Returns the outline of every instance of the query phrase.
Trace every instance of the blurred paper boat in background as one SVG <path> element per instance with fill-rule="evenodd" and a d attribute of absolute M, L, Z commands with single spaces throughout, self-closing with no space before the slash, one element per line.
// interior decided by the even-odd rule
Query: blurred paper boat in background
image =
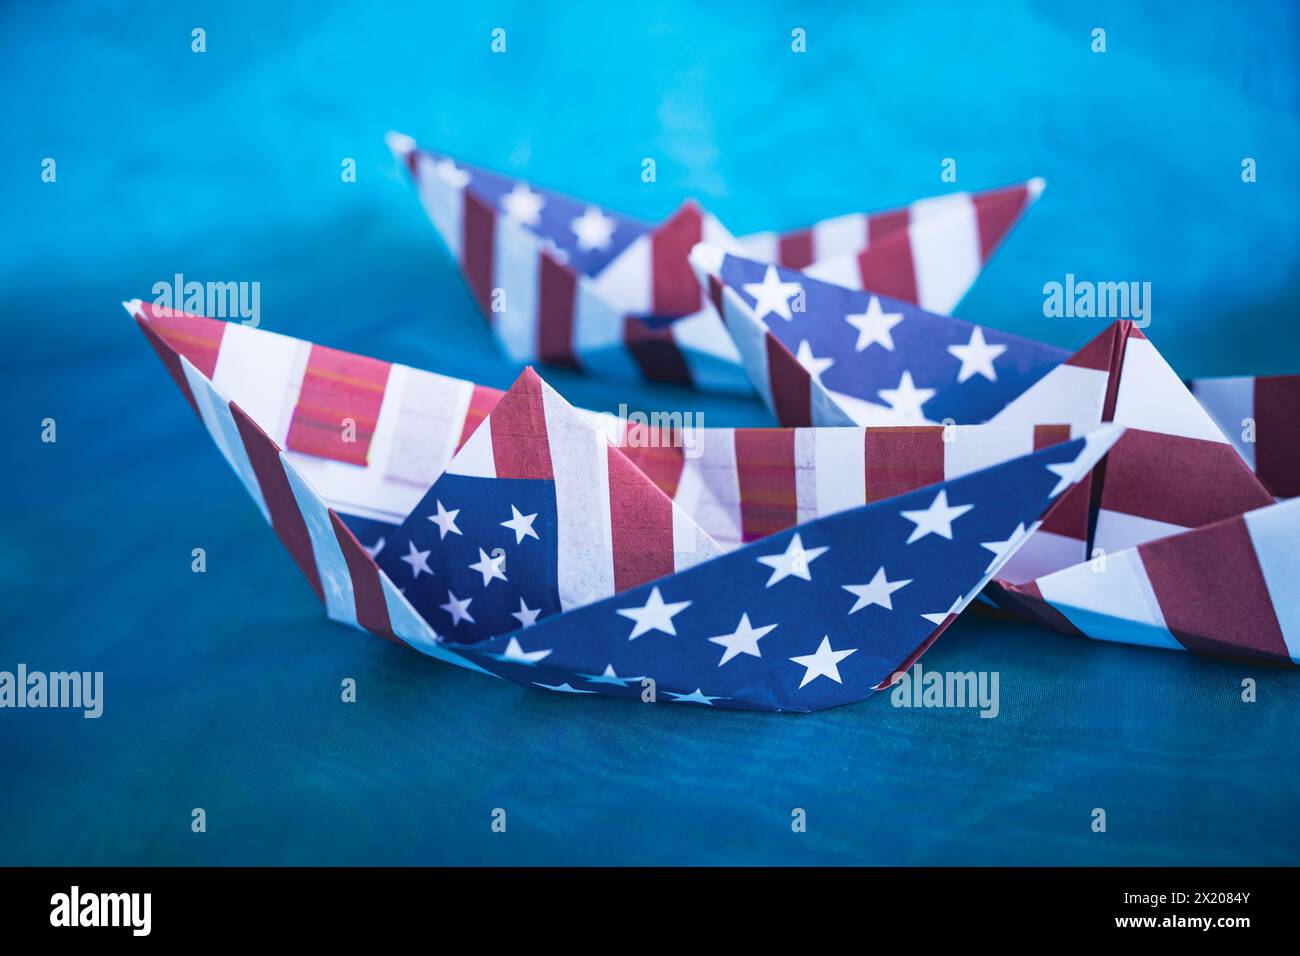
<path fill-rule="evenodd" d="M 648 380 L 684 384 L 708 391 L 747 392 L 751 389 L 734 346 L 702 295 L 687 260 L 692 246 L 703 241 L 799 269 L 824 262 L 835 280 L 875 289 L 940 312 L 950 312 L 973 283 L 988 258 L 1042 188 L 1041 180 L 980 193 L 941 196 L 882 213 L 840 216 L 800 230 L 735 238 L 714 216 L 689 200 L 659 224 L 650 224 L 419 148 L 412 138 L 392 132 L 387 142 L 415 181 L 422 202 L 507 355 L 515 361 L 557 364 L 624 381 Z"/>

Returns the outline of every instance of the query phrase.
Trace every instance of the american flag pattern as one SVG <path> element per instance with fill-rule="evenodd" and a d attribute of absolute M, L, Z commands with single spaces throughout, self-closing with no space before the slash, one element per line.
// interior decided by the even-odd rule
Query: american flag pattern
<path fill-rule="evenodd" d="M 916 658 L 979 592 L 1071 484 L 1085 477 L 1120 432 L 1106 428 L 904 494 L 841 510 L 727 551 L 606 440 L 590 416 L 568 407 L 530 371 L 480 419 L 419 499 L 379 560 L 400 577 L 383 570 L 316 483 L 355 492 L 351 485 L 392 481 L 394 423 L 411 411 L 405 389 L 393 392 L 393 379 L 416 371 L 390 364 L 378 411 L 373 411 L 379 368 L 345 354 L 315 355 L 318 346 L 246 327 L 163 311 L 136 300 L 126 307 L 332 618 L 469 668 L 556 691 L 641 698 L 652 679 L 657 699 L 720 707 L 808 711 L 863 698 Z M 333 448 L 325 416 L 370 409 L 353 441 L 367 450 Z M 448 594 L 422 611 L 425 570 Z M 473 483 L 472 507 L 445 500 Z M 296 431 L 311 450 L 294 452 L 283 445 Z M 423 459 L 401 474 L 406 484 L 429 462 Z M 414 379 L 465 398 L 464 388 Z M 476 417 L 461 410 L 462 430 Z M 825 620 L 833 601 L 843 612 Z M 342 470 L 353 484 L 329 476 Z M 415 524 L 421 534 L 402 541 Z"/>
<path fill-rule="evenodd" d="M 1276 375 L 1272 376 L 1219 377 L 1195 379 L 1190 382 L 1192 393 L 1267 489 L 1278 498 L 1300 497 L 1300 375 Z"/>
<path fill-rule="evenodd" d="M 1112 325 L 1010 405 L 994 422 L 1022 424 L 1045 420 L 1067 420 L 1080 429 L 1102 421 L 1124 425 L 1125 431 L 1089 481 L 1078 484 L 1059 506 L 1054 526 L 1037 531 L 988 590 L 994 601 L 1065 632 L 1155 646 L 1292 661 L 1300 633 L 1296 626 L 1295 513 L 1278 504 L 1141 330 L 1125 320 Z"/>
<path fill-rule="evenodd" d="M 874 292 L 856 290 L 701 244 L 692 251 L 690 262 L 737 345 L 751 380 L 780 423 L 787 426 L 891 425 L 945 422 L 975 424 L 988 420 L 1068 356 L 1064 350 L 926 311 L 906 302 Z"/>
<path fill-rule="evenodd" d="M 689 200 L 660 224 L 646 224 L 587 203 L 420 149 L 410 137 L 390 133 L 389 146 L 411 174 L 429 216 L 457 262 L 502 347 L 514 361 L 559 364 L 618 379 L 667 381 L 715 391 L 746 392 L 750 388 L 736 349 L 692 277 L 687 254 L 701 240 L 802 268 L 824 258 L 835 280 L 891 290 L 899 297 L 948 312 L 966 291 L 994 249 L 1041 190 L 1041 180 L 979 194 L 958 193 L 878 214 L 844 216 L 789 233 L 734 238 L 718 219 Z"/>
<path fill-rule="evenodd" d="M 1019 585 L 992 587 L 989 592 L 999 605 L 1061 632 L 1110 641 L 1300 665 L 1300 506 L 1300 500 L 1292 499 L 1108 555 L 1104 561 L 1079 564 Z"/>

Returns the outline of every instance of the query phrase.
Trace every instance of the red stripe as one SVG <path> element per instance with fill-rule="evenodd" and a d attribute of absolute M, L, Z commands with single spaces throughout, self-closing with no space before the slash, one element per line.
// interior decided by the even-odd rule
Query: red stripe
<path fill-rule="evenodd" d="M 1062 364 L 1099 371 L 1114 372 L 1119 370 L 1124 348 L 1125 339 L 1121 322 L 1115 322 L 1110 325 L 1081 348 Z"/>
<path fill-rule="evenodd" d="M 1088 539 L 1091 481 L 1086 477 L 1061 493 L 1043 516 L 1041 530 L 1083 541 Z M 1037 451 L 1070 440 L 1070 425 L 1035 425 L 1033 450 Z"/>
<path fill-rule="evenodd" d="M 158 308 L 149 303 L 142 303 L 142 310 L 149 325 L 169 346 L 188 360 L 207 378 L 213 378 L 221 344 L 228 322 Z"/>
<path fill-rule="evenodd" d="M 690 250 L 702 240 L 703 219 L 700 209 L 693 203 L 686 203 L 654 233 L 651 239 L 652 291 L 652 307 L 654 315 L 662 317 L 674 317 L 692 314 L 701 308 L 701 291 L 689 261 Z"/>
<path fill-rule="evenodd" d="M 258 482 L 264 500 L 270 513 L 272 527 L 319 598 L 324 604 L 324 596 L 308 529 L 284 470 L 279 448 L 237 404 L 231 401 L 230 410 Z"/>
<path fill-rule="evenodd" d="M 472 391 L 461 433 L 456 446 L 456 450 L 460 449 L 500 400 L 504 393 L 497 389 L 479 385 L 474 385 Z"/>
<path fill-rule="evenodd" d="M 179 353 L 169 344 L 143 319 L 137 316 L 136 321 L 142 332 L 155 351 L 184 397 L 197 416 L 202 417 L 183 370 Z"/>
<path fill-rule="evenodd" d="M 1300 375 L 1257 377 L 1254 390 L 1254 416 L 1256 424 L 1256 471 L 1262 481 L 1276 497 L 1300 497 Z"/>
<path fill-rule="evenodd" d="M 1247 526 L 1239 516 L 1191 534 L 1165 538 L 1139 546 L 1138 550 L 1168 628 L 1188 650 L 1210 653 L 1240 653 L 1289 662 L 1289 656 Z"/>
<path fill-rule="evenodd" d="M 1024 185 L 1002 188 L 973 195 L 972 200 L 978 220 L 982 257 L 986 261 L 1020 216 L 1029 203 L 1029 191 Z"/>
<path fill-rule="evenodd" d="M 684 466 L 685 450 L 678 438 L 676 430 L 670 428 L 657 430 L 639 424 L 628 426 L 625 441 L 620 447 L 627 458 L 671 498 L 675 496 Z"/>
<path fill-rule="evenodd" d="M 918 295 L 909 233 L 905 230 L 893 234 L 863 250 L 858 256 L 858 262 L 862 288 L 879 294 L 913 303 L 917 302 Z"/>
<path fill-rule="evenodd" d="M 1119 386 L 1123 368 L 1124 354 L 1129 336 L 1135 333 L 1141 338 L 1140 333 L 1129 320 L 1120 320 L 1112 324 L 1113 336 L 1111 343 L 1113 352 L 1110 362 L 1110 375 L 1103 407 L 1102 421 L 1106 422 L 1113 421 Z"/>
<path fill-rule="evenodd" d="M 1108 453 L 1100 504 L 1101 508 L 1190 528 L 1201 527 L 1272 503 L 1272 499 L 1237 453 L 1229 444 L 1128 428 Z"/>
<path fill-rule="evenodd" d="M 791 429 L 746 428 L 734 431 L 734 440 L 741 508 L 742 540 L 749 541 L 795 526 L 797 520 L 797 502 L 795 456 L 795 432 Z"/>
<path fill-rule="evenodd" d="M 1063 424 L 1040 424 L 1034 426 L 1033 439 L 1033 450 L 1037 451 L 1071 440 L 1071 426 Z"/>
<path fill-rule="evenodd" d="M 765 333 L 769 384 L 776 418 L 781 425 L 787 427 L 804 427 L 812 425 L 811 412 L 811 377 L 809 372 L 770 331 Z"/>
<path fill-rule="evenodd" d="M 945 446 L 942 426 L 903 426 L 899 427 L 874 427 L 865 429 L 865 501 L 869 503 L 944 481 Z"/>
<path fill-rule="evenodd" d="M 674 572 L 673 507 L 671 500 L 653 484 L 616 448 L 611 445 L 608 449 L 609 498 L 615 591 L 620 592 Z"/>
<path fill-rule="evenodd" d="M 390 372 L 390 363 L 312 344 L 298 400 L 294 409 L 286 442 L 290 450 L 358 465 L 365 466 Z M 345 432 L 345 422 L 351 422 L 351 431 Z"/>
<path fill-rule="evenodd" d="M 552 479 L 553 475 L 543 400 L 543 382 L 530 366 L 524 370 L 511 388 L 501 398 L 490 414 L 490 428 L 496 474 L 499 478 Z"/>
<path fill-rule="evenodd" d="M 795 269 L 804 269 L 814 261 L 813 234 L 811 230 L 799 230 L 779 235 L 779 242 L 778 263 L 785 267 Z"/>
<path fill-rule="evenodd" d="M 573 271 L 555 260 L 545 251 L 539 254 L 540 265 L 538 320 L 538 348 L 541 361 L 553 364 L 577 367 L 578 363 L 572 350 L 575 296 L 577 279 Z"/>
<path fill-rule="evenodd" d="M 690 385 L 692 381 L 689 367 L 684 356 L 673 338 L 670 327 L 653 328 L 635 317 L 627 316 L 624 322 L 624 344 L 645 378 L 654 381 Z"/>
<path fill-rule="evenodd" d="M 338 542 L 348 568 L 353 588 L 357 620 L 360 625 L 373 633 L 399 644 L 406 645 L 393 632 L 377 565 L 332 508 L 327 511 Z"/>
<path fill-rule="evenodd" d="M 905 208 L 873 214 L 867 217 L 867 239 L 868 245 L 879 242 L 884 239 L 898 233 L 905 232 L 910 222 L 910 210 Z"/>
<path fill-rule="evenodd" d="M 471 291 L 489 322 L 492 318 L 491 297 L 493 287 L 495 214 L 493 209 L 476 194 L 468 190 L 462 190 L 463 203 L 462 242 L 462 267 Z"/>

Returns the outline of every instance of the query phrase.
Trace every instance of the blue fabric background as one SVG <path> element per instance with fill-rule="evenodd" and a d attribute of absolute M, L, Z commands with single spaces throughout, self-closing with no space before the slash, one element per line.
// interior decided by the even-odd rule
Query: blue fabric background
<path fill-rule="evenodd" d="M 382 139 L 396 127 L 451 153 L 649 218 L 696 194 L 737 231 L 783 227 L 941 192 L 940 160 L 957 158 L 960 188 L 984 188 L 1043 174 L 1049 187 L 958 311 L 964 317 L 1066 346 L 1082 344 L 1102 323 L 1041 317 L 1042 283 L 1064 277 L 1153 282 L 1152 336 L 1183 375 L 1297 371 L 1297 13 L 1290 3 L 943 4 L 879 3 L 857 10 L 659 1 L 640 5 L 392 5 L 301 2 L 9 4 L 0 14 L 3 220 L 0 278 L 5 439 L 0 666 L 105 671 L 105 715 L 0 710 L 0 863 L 711 863 L 1092 864 L 1295 863 L 1300 857 L 1299 682 L 1292 673 L 1065 638 L 1027 626 L 963 618 L 924 659 L 934 669 L 998 669 L 1002 715 L 893 709 L 886 698 L 801 718 L 569 699 L 490 681 L 330 624 L 118 303 L 179 272 L 200 280 L 261 281 L 264 327 L 502 387 L 513 379 Z M 761 406 L 670 389 L 621 388 L 556 372 L 547 376 L 573 402 L 600 408 L 701 409 L 710 425 L 766 423 Z M 489 30 L 507 28 L 508 54 L 489 53 Z M 208 574 L 190 573 L 190 548 L 207 548 Z M 1089 832 L 1091 808 L 1108 810 L 1108 833 Z M 359 702 L 339 703 L 342 678 L 358 680 Z M 1259 183 L 1240 182 L 1242 157 L 1258 160 Z M 208 833 L 190 833 L 191 808 L 208 810 Z M 1089 52 L 1094 26 L 1108 29 L 1108 53 Z M 1259 680 L 1259 702 L 1239 701 L 1244 676 Z M 58 420 L 58 444 L 38 441 L 44 417 Z M 794 26 L 808 30 L 808 53 L 789 52 Z M 39 181 L 42 158 L 58 160 L 57 184 Z M 658 183 L 639 180 L 644 156 L 658 159 Z M 189 51 L 194 26 L 207 29 L 208 53 Z M 358 182 L 340 182 L 342 158 L 357 159 Z M 793 807 L 808 811 L 808 833 L 791 833 Z M 488 828 L 495 807 L 509 812 L 506 835 Z"/>

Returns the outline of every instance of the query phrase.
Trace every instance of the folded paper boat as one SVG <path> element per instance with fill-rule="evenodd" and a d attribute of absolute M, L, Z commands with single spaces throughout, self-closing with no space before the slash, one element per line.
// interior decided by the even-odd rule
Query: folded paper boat
<path fill-rule="evenodd" d="M 879 293 L 851 288 L 798 271 L 782 268 L 702 243 L 693 249 L 690 260 L 698 281 L 735 342 L 752 383 L 782 425 L 886 425 L 934 423 L 977 424 L 987 421 L 1069 356 L 1063 349 L 967 323 Z"/>
<path fill-rule="evenodd" d="M 1128 321 L 1117 321 L 1064 362 L 1052 347 L 938 316 L 870 292 L 844 288 L 701 244 L 691 253 L 692 266 L 739 349 L 756 388 L 783 424 L 949 420 L 1084 430 L 1109 421 L 1127 429 L 1091 479 L 1070 490 L 991 583 L 985 598 L 1069 634 L 1288 663 L 1300 660 L 1300 572 L 1291 555 L 1300 552 L 1296 513 L 1277 504 L 1265 476 L 1278 488 L 1291 488 L 1297 468 L 1295 376 L 1198 384 L 1200 405 L 1140 328 Z M 1219 560 L 1218 588 L 1203 582 L 1224 534 L 1239 545 Z M 1231 443 L 1215 420 L 1240 427 L 1253 410 L 1251 442 Z M 1198 606 L 1181 585 L 1193 580 L 1214 599 L 1214 614 Z"/>
<path fill-rule="evenodd" d="M 638 445 L 624 428 L 625 452 L 601 425 L 603 417 L 572 408 L 529 369 L 505 393 L 232 323 L 173 313 L 136 300 L 126 307 L 333 619 L 377 634 L 443 660 L 530 686 L 562 692 L 687 702 L 723 708 L 810 711 L 862 699 L 912 663 L 1013 556 L 1039 523 L 1122 435 L 1122 428 L 1101 424 L 1076 437 L 1025 426 L 979 426 L 959 432 L 943 448 L 943 428 L 720 429 L 700 438 L 710 449 L 691 461 Z M 717 470 L 700 464 L 730 456 L 734 463 Z"/>
<path fill-rule="evenodd" d="M 705 391 L 746 392 L 751 389 L 732 341 L 703 300 L 688 263 L 690 248 L 702 241 L 862 288 L 870 288 L 941 313 L 950 312 L 969 288 L 994 250 L 1042 189 L 1042 180 L 973 194 L 959 193 L 916 202 L 899 210 L 836 217 L 805 229 L 737 238 L 700 205 L 689 201 L 659 224 L 649 224 L 549 190 L 421 149 L 411 138 L 394 132 L 388 139 L 391 150 L 409 171 L 424 205 L 505 352 L 515 361 L 559 364 L 622 380 L 646 379 L 692 385 Z"/>

